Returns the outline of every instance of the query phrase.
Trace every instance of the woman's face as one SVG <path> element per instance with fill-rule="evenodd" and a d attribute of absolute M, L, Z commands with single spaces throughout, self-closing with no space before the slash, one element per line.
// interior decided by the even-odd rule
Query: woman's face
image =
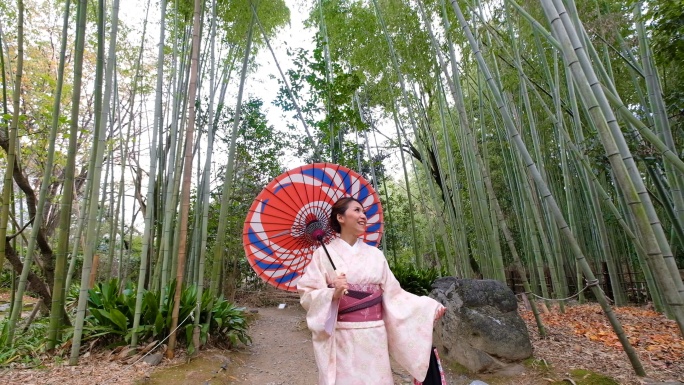
<path fill-rule="evenodd" d="M 337 218 L 343 233 L 350 232 L 357 236 L 361 235 L 366 231 L 367 219 L 362 205 L 355 201 L 351 201 L 343 215 L 338 214 Z"/>

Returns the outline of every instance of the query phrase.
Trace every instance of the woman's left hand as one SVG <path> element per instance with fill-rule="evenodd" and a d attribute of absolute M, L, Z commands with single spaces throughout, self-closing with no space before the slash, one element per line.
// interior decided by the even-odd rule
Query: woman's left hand
<path fill-rule="evenodd" d="M 445 313 L 446 309 L 443 305 L 440 305 L 440 306 L 437 310 L 435 314 L 435 321 L 439 320 Z"/>

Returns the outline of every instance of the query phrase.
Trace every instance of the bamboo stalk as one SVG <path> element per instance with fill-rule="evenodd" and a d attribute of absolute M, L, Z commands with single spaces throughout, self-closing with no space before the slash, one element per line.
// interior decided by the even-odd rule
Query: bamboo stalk
<path fill-rule="evenodd" d="M 117 39 L 118 25 L 118 0 L 114 1 L 112 7 L 110 36 L 108 54 L 109 59 L 104 69 L 104 44 L 105 8 L 104 1 L 100 0 L 98 4 L 98 63 L 96 72 L 104 71 L 104 94 L 98 95 L 98 83 L 101 83 L 100 77 L 96 73 L 96 87 L 95 91 L 96 101 L 95 111 L 96 115 L 96 125 L 93 142 L 98 144 L 93 146 L 96 151 L 93 180 L 93 186 L 99 186 L 104 155 L 105 143 L 107 137 L 105 129 L 108 121 L 113 84 L 114 59 Z M 86 231 L 86 245 L 84 252 L 83 264 L 81 278 L 81 285 L 75 322 L 71 353 L 69 361 L 70 365 L 76 365 L 78 361 L 89 288 L 87 284 L 91 269 L 99 228 L 96 224 L 98 212 L 97 189 L 93 187 L 88 209 L 88 227 Z M 97 106 L 99 99 L 101 104 Z"/>
<path fill-rule="evenodd" d="M 191 185 L 195 121 L 196 115 L 195 102 L 198 86 L 197 82 L 199 66 L 200 36 L 200 24 L 202 12 L 202 1 L 195 0 L 193 15 L 192 54 L 188 98 L 189 109 L 185 140 L 185 149 L 180 203 L 181 207 L 178 224 L 179 230 L 178 260 L 176 274 L 176 287 L 174 295 L 174 304 L 172 313 L 171 332 L 169 339 L 168 349 L 164 355 L 169 359 L 174 357 L 176 341 L 176 328 L 179 323 L 178 319 L 184 274 L 188 225 L 190 189 Z"/>
<path fill-rule="evenodd" d="M 456 14 L 461 26 L 477 59 L 477 63 L 487 82 L 488 86 L 496 101 L 496 105 L 502 116 L 509 135 L 509 139 L 516 147 L 523 158 L 526 167 L 533 176 L 541 195 L 548 203 L 561 233 L 565 236 L 573 253 L 580 264 L 585 276 L 590 283 L 595 283 L 596 279 L 580 247 L 565 220 L 562 213 L 530 155 L 505 106 L 504 100 L 497 85 L 494 81 L 487 65 L 456 0 L 452 0 L 451 4 Z M 627 338 L 619 321 L 610 307 L 603 293 L 598 286 L 592 285 L 592 290 L 613 328 L 637 374 L 643 376 L 645 372 L 634 349 Z"/>
<path fill-rule="evenodd" d="M 684 303 L 678 291 L 682 281 L 677 270 L 672 271 L 671 266 L 674 262 L 674 258 L 665 254 L 661 248 L 666 243 L 660 224 L 638 170 L 611 110 L 607 104 L 607 100 L 586 55 L 582 45 L 562 3 L 555 0 L 542 0 L 542 5 L 555 33 L 559 38 L 567 62 L 592 120 L 596 127 L 615 176 L 630 209 L 635 218 L 635 223 L 648 256 L 647 260 L 667 304 L 672 311 L 682 334 L 684 335 Z"/>
<path fill-rule="evenodd" d="M 153 240 L 152 238 L 154 210 L 155 200 L 154 187 L 156 183 L 157 149 L 157 134 L 161 127 L 163 67 L 164 59 L 164 50 L 165 24 L 167 4 L 166 0 L 161 0 L 160 11 L 160 35 L 158 48 L 156 90 L 155 111 L 152 133 L 152 138 L 150 142 L 150 169 L 148 183 L 147 199 L 146 203 L 148 208 L 145 214 L 145 224 L 142 241 L 142 248 L 138 279 L 134 320 L 130 346 L 135 348 L 138 343 L 138 336 L 137 329 L 140 324 L 140 319 L 142 311 L 142 302 L 145 289 L 145 283 L 148 272 L 148 258 L 150 254 L 150 245 Z"/>
<path fill-rule="evenodd" d="M 7 233 L 7 228 L 13 189 L 13 175 L 17 158 L 17 136 L 19 124 L 21 88 L 22 84 L 24 55 L 24 5 L 23 0 L 18 0 L 17 5 L 17 64 L 13 94 L 12 98 L 13 102 L 12 118 L 8 138 L 8 146 L 6 162 L 6 169 L 3 182 L 2 196 L 0 200 L 0 269 L 4 263 L 6 257 Z M 26 255 L 10 318 L 6 341 L 12 347 L 16 325 L 22 309 L 22 298 L 31 266 L 33 255 Z M 38 211 L 36 215 L 42 214 Z"/>

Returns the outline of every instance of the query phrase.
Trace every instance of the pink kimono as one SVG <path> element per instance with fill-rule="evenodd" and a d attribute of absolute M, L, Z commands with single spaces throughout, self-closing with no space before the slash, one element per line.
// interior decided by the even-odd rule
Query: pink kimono
<path fill-rule="evenodd" d="M 390 355 L 417 380 L 423 381 L 428 370 L 432 340 L 433 321 L 440 304 L 429 297 L 420 297 L 404 291 L 390 270 L 383 254 L 379 249 L 367 245 L 359 239 L 353 247 L 346 242 L 338 238 L 326 246 L 338 272 L 333 270 L 323 249 L 315 250 L 311 261 L 297 285 L 301 297 L 300 302 L 307 311 L 307 324 L 312 333 L 314 351 L 319 373 L 319 385 L 394 385 L 389 359 Z M 382 289 L 382 319 L 366 321 L 354 316 L 354 322 L 346 322 L 337 317 L 339 301 L 332 301 L 334 289 L 327 286 L 337 274 L 346 274 L 350 289 L 374 292 Z"/>

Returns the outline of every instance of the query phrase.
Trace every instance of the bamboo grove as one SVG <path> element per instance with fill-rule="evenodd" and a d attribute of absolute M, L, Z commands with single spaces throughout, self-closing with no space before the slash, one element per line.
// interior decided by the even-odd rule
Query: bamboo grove
<path fill-rule="evenodd" d="M 393 266 L 410 265 L 455 276 L 503 280 L 518 276 L 529 304 L 558 302 L 562 311 L 567 298 L 598 301 L 638 375 L 645 372 L 612 309 L 645 295 L 684 331 L 684 286 L 679 269 L 684 265 L 684 184 L 681 52 L 676 21 L 682 11 L 665 1 L 553 0 L 312 0 L 308 1 L 218 0 L 164 0 L 131 5 L 147 16 L 137 30 L 120 17 L 120 1 L 28 2 L 0 2 L 0 49 L 3 111 L 1 130 L 3 181 L 0 227 L 0 266 L 12 277 L 13 309 L 4 322 L 2 343 L 14 345 L 26 289 L 43 300 L 49 314 L 48 351 L 70 340 L 70 364 L 76 364 L 90 326 L 92 293 L 104 294 L 108 282 L 117 282 L 113 292 L 130 292 L 130 315 L 120 326 L 132 348 L 150 339 L 145 327 L 148 306 L 166 306 L 167 355 L 173 356 L 181 330 L 186 343 L 199 348 L 213 320 L 200 314 L 248 282 L 240 247 L 245 208 L 267 181 L 286 168 L 283 154 L 290 150 L 301 162 L 332 161 L 358 170 L 374 183 L 385 205 L 386 231 L 382 246 Z M 291 118 L 285 122 L 266 122 L 261 100 L 245 93 L 245 85 L 264 67 L 259 54 L 268 53 L 276 67 L 280 88 L 273 104 Z M 273 44 L 295 10 L 305 10 L 314 49 L 287 49 Z M 51 40 L 36 31 L 41 25 L 51 32 Z M 545 327 L 533 306 L 541 335 Z M 634 276 L 643 286 L 630 285 Z"/>

